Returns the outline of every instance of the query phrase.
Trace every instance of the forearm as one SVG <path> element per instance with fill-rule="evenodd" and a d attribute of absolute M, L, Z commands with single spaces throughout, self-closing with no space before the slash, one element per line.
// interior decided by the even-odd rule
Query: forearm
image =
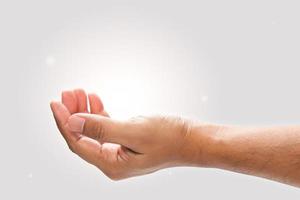
<path fill-rule="evenodd" d="M 87 97 L 83 90 L 62 92 L 62 102 L 52 102 L 51 107 L 55 120 L 60 131 L 66 140 L 69 147 L 72 151 L 88 162 L 96 166 L 112 179 L 117 180 L 149 173 L 167 167 L 180 166 L 195 166 L 219 168 L 267 178 L 295 185 L 300 187 L 300 126 L 260 128 L 224 126 L 199 123 L 177 117 L 170 117 L 158 116 L 146 117 L 140 116 L 129 120 L 121 121 L 109 118 L 99 97 L 94 94 L 89 94 L 90 112 L 88 114 Z"/>
<path fill-rule="evenodd" d="M 241 127 L 195 124 L 191 132 L 191 142 L 194 147 L 194 154 L 192 152 L 191 165 L 195 165 L 208 167 L 212 167 L 229 170 L 262 177 L 298 186 L 300 186 L 300 127 L 298 126 L 258 128 L 248 127 Z M 198 152 L 195 148 L 201 149 Z"/>

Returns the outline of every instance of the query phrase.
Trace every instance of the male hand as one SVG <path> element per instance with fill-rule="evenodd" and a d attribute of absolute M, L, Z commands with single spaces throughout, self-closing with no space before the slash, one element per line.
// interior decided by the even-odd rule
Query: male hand
<path fill-rule="evenodd" d="M 149 173 L 166 167 L 181 166 L 213 167 L 267 178 L 297 186 L 300 185 L 299 159 L 300 151 L 300 126 L 294 125 L 285 126 L 255 127 L 230 126 L 196 123 L 182 118 L 158 116 L 148 117 L 137 117 L 122 121 L 111 119 L 105 110 L 99 97 L 93 93 L 88 95 L 82 90 L 62 92 L 62 102 L 52 102 L 51 107 L 59 129 L 72 151 L 88 162 L 96 166 L 110 178 L 116 180 Z M 87 105 L 89 99 L 90 112 Z"/>
<path fill-rule="evenodd" d="M 102 102 L 98 96 L 94 94 L 87 95 L 83 90 L 78 89 L 73 91 L 66 91 L 62 93 L 62 103 L 58 102 L 52 102 L 51 106 L 58 128 L 65 139 L 71 151 L 75 153 L 88 162 L 96 166 L 111 179 L 116 180 L 144 174 L 150 173 L 163 168 L 188 164 L 202 148 L 197 147 L 195 152 L 190 152 L 193 147 L 190 136 L 191 132 L 191 122 L 181 118 L 157 116 L 149 117 L 144 117 L 140 116 L 124 121 L 115 120 L 111 119 L 105 110 Z M 90 112 L 88 109 L 88 102 L 90 107 Z"/>

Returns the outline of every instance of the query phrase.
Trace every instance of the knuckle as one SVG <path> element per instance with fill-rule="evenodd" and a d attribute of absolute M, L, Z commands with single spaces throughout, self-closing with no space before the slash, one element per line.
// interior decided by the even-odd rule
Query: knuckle
<path fill-rule="evenodd" d="M 99 124 L 95 127 L 96 131 L 95 129 L 96 135 L 96 140 L 100 141 L 104 141 L 105 139 L 105 131 L 104 127 L 101 123 L 97 123 Z"/>
<path fill-rule="evenodd" d="M 68 146 L 69 150 L 74 153 L 77 152 L 75 150 L 75 146 L 74 145 L 69 143 Z"/>
<path fill-rule="evenodd" d="M 78 153 L 78 147 L 77 143 L 81 138 L 81 136 L 77 137 L 79 138 L 75 138 L 77 139 L 73 141 L 74 140 L 69 140 L 67 141 L 68 147 L 70 150 L 72 152 L 76 154 Z"/>

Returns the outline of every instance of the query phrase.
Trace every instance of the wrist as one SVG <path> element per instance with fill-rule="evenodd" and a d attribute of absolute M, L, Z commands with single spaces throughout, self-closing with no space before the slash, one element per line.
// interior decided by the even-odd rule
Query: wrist
<path fill-rule="evenodd" d="M 223 145 L 222 144 L 222 137 L 225 135 L 222 133 L 228 131 L 228 127 L 221 125 L 204 123 L 196 122 L 192 122 L 188 131 L 186 140 L 186 144 L 184 160 L 184 164 L 189 166 L 208 167 L 218 167 L 219 163 L 222 158 Z"/>

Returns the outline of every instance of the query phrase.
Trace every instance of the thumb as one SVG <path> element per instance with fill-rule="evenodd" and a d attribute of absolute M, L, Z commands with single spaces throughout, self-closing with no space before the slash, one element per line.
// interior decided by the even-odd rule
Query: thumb
<path fill-rule="evenodd" d="M 78 113 L 70 116 L 68 120 L 68 126 L 71 132 L 75 133 L 79 133 L 99 141 L 102 143 L 106 142 L 120 144 L 124 146 L 129 147 L 131 139 L 134 139 L 135 134 L 133 133 L 136 131 L 132 131 L 132 126 L 128 123 L 127 123 L 98 115 L 82 113 Z"/>

